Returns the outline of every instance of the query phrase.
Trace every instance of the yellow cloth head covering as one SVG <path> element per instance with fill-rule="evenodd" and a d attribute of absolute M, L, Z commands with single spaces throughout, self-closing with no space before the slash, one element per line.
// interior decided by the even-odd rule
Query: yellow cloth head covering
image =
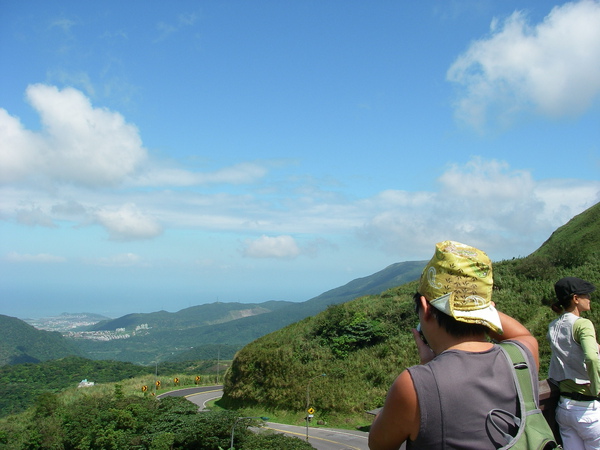
<path fill-rule="evenodd" d="M 452 241 L 444 241 L 437 244 L 435 254 L 424 269 L 420 279 L 419 292 L 437 309 L 462 322 L 483 325 L 498 333 L 502 333 L 502 327 L 498 313 L 491 303 L 493 282 L 491 261 L 484 252 L 468 245 Z"/>

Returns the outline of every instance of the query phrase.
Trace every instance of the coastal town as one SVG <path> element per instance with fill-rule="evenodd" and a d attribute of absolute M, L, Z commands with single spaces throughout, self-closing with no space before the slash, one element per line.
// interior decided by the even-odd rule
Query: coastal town
<path fill-rule="evenodd" d="M 64 313 L 58 316 L 35 319 L 25 319 L 24 321 L 28 323 L 37 329 L 48 331 L 60 332 L 63 336 L 75 339 L 84 339 L 100 341 L 110 341 L 120 339 L 127 339 L 133 336 L 138 336 L 148 334 L 151 327 L 147 324 L 141 324 L 129 331 L 125 328 L 118 328 L 114 330 L 105 330 L 89 331 L 88 328 L 104 320 L 109 320 L 111 319 L 97 314 L 85 313 L 80 313 L 72 314 Z"/>

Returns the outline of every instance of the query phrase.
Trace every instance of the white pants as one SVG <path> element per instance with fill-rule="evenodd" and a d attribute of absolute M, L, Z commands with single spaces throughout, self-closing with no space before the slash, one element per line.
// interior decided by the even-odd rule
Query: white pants
<path fill-rule="evenodd" d="M 600 450 L 600 401 L 578 401 L 567 398 L 561 396 L 556 411 L 556 420 L 559 426 L 560 432 L 563 442 L 563 448 L 566 450 Z"/>

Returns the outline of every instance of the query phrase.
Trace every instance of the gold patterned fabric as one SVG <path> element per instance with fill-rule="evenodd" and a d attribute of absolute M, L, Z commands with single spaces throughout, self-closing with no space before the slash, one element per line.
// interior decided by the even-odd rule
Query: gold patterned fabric
<path fill-rule="evenodd" d="M 420 278 L 419 292 L 436 308 L 462 322 L 477 324 L 481 324 L 497 332 L 502 333 L 501 323 L 497 312 L 491 302 L 493 284 L 492 265 L 488 256 L 482 250 L 454 241 L 444 241 L 437 244 L 434 255 L 425 268 Z"/>

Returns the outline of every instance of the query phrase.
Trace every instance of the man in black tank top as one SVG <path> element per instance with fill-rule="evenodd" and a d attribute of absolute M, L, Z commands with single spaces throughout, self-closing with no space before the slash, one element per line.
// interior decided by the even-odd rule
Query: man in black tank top
<path fill-rule="evenodd" d="M 419 320 L 419 329 L 412 330 L 422 364 L 404 370 L 397 378 L 390 388 L 383 408 L 373 422 L 369 436 L 370 450 L 396 450 L 406 441 L 407 448 L 436 449 L 465 449 L 482 450 L 499 448 L 502 444 L 501 433 L 486 423 L 487 412 L 495 408 L 517 414 L 517 395 L 510 369 L 500 349 L 487 338 L 497 341 L 509 340 L 525 349 L 533 376 L 537 379 L 538 357 L 538 343 L 528 330 L 516 320 L 496 310 L 492 298 L 493 279 L 491 262 L 486 254 L 480 250 L 454 241 L 445 241 L 437 244 L 435 254 L 423 271 L 418 292 L 414 298 Z M 515 424 L 507 423 L 503 432 L 512 432 Z"/>

